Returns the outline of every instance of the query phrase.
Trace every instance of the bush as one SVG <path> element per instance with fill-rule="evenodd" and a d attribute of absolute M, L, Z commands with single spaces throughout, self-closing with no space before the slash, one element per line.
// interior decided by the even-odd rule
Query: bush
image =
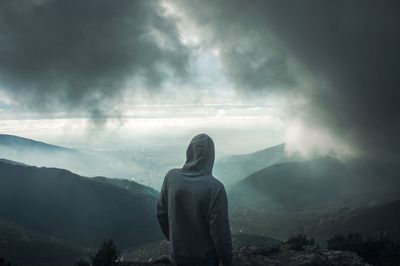
<path fill-rule="evenodd" d="M 90 266 L 90 263 L 88 261 L 82 260 L 80 261 L 78 261 L 78 262 L 73 265 L 75 266 Z"/>
<path fill-rule="evenodd" d="M 299 235 L 291 237 L 287 240 L 286 244 L 288 244 L 290 248 L 291 249 L 297 251 L 302 251 L 304 250 L 304 246 L 314 246 L 315 244 L 315 242 L 313 238 L 308 239 L 305 234 L 299 234 Z"/>
<path fill-rule="evenodd" d="M 117 266 L 119 263 L 119 258 L 120 252 L 117 248 L 115 244 L 112 240 L 111 240 L 103 242 L 101 247 L 97 253 L 93 258 L 92 256 L 92 266 Z"/>
<path fill-rule="evenodd" d="M 395 241 L 381 233 L 378 238 L 373 238 L 369 236 L 364 236 L 359 233 L 350 233 L 344 237 L 343 235 L 335 236 L 327 241 L 328 249 L 332 250 L 336 250 L 351 251 L 356 253 L 365 259 L 366 261 L 375 265 L 400 265 L 400 246 L 399 242 Z"/>

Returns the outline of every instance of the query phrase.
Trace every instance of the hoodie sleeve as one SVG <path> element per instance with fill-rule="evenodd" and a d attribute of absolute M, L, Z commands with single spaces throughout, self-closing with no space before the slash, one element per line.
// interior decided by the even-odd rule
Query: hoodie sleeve
<path fill-rule="evenodd" d="M 222 262 L 223 266 L 228 266 L 232 265 L 232 244 L 228 214 L 228 202 L 226 193 L 225 189 L 222 185 L 217 191 L 215 196 L 211 203 L 209 219 L 210 229 L 210 233 L 219 256 Z"/>
<path fill-rule="evenodd" d="M 157 205 L 157 216 L 160 226 L 161 229 L 167 240 L 169 241 L 169 232 L 168 211 L 168 206 L 167 185 L 167 181 L 168 173 L 167 175 L 164 179 L 164 180 L 159 197 Z"/>

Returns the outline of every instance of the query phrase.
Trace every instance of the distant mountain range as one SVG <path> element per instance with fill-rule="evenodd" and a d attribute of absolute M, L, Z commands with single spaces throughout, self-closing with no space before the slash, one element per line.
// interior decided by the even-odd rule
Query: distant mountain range
<path fill-rule="evenodd" d="M 12 149 L 21 150 L 31 150 L 33 149 L 37 151 L 56 152 L 73 152 L 76 150 L 66 148 L 59 146 L 54 145 L 26 138 L 13 135 L 4 134 L 0 134 L 0 146 L 4 147 L 8 147 Z"/>
<path fill-rule="evenodd" d="M 279 163 L 291 161 L 297 161 L 303 159 L 298 155 L 289 155 L 285 150 L 285 144 L 280 144 L 275 146 L 271 147 L 255 152 L 247 154 L 228 156 L 217 160 L 214 167 L 213 174 L 219 179 L 227 186 L 229 186 L 262 169 L 269 166 Z"/>
<path fill-rule="evenodd" d="M 129 150 L 102 151 L 82 150 L 62 147 L 30 139 L 12 135 L 0 134 L 0 158 L 11 160 L 30 165 L 41 167 L 53 167 L 66 169 L 85 176 L 105 176 L 115 178 L 131 179 L 153 187 L 158 189 L 161 185 L 162 179 L 167 171 L 171 166 L 159 159 L 163 156 L 156 157 L 147 151 Z"/>
<path fill-rule="evenodd" d="M 100 177 L 92 179 L 80 176 L 63 169 L 51 168 L 39 168 L 0 161 L 0 218 L 8 223 L 19 227 L 25 230 L 84 247 L 97 248 L 101 242 L 107 239 L 114 239 L 119 246 L 123 248 L 134 246 L 157 240 L 162 238 L 156 218 L 156 208 L 157 192 L 150 188 L 143 186 L 131 181 L 121 180 L 110 180 Z"/>
<path fill-rule="evenodd" d="M 91 172 L 96 173 L 97 168 L 106 166 L 110 163 L 98 156 L 97 156 L 80 151 L 81 150 L 67 148 L 17 136 L 11 135 L 0 134 L 0 158 L 4 158 L 26 164 L 30 165 L 39 166 L 54 167 L 66 169 L 83 174 L 87 174 Z"/>

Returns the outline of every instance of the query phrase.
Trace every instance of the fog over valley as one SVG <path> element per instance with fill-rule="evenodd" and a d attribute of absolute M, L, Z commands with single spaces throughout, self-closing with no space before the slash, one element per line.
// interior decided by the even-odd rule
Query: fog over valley
<path fill-rule="evenodd" d="M 400 80 L 400 1 L 238 0 L 199 1 L 189 0 L 70 0 L 0 0 L 0 265 L 89 266 L 173 265 L 174 251 L 191 249 L 191 255 L 207 251 L 216 256 L 196 258 L 230 265 L 400 265 L 400 109 L 398 105 Z M 189 244 L 184 242 L 191 238 L 174 238 L 193 224 L 190 237 L 199 236 Z M 190 206 L 198 196 L 202 199 L 198 206 Z M 186 219 L 175 228 L 177 217 Z"/>

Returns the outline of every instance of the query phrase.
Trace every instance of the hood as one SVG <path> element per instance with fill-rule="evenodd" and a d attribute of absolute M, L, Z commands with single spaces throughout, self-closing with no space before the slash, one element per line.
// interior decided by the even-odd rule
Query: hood
<path fill-rule="evenodd" d="M 186 161 L 182 169 L 190 172 L 190 175 L 200 175 L 211 174 L 214 163 L 215 155 L 214 141 L 206 134 L 199 134 L 194 137 L 191 141 L 187 149 L 186 154 Z"/>

